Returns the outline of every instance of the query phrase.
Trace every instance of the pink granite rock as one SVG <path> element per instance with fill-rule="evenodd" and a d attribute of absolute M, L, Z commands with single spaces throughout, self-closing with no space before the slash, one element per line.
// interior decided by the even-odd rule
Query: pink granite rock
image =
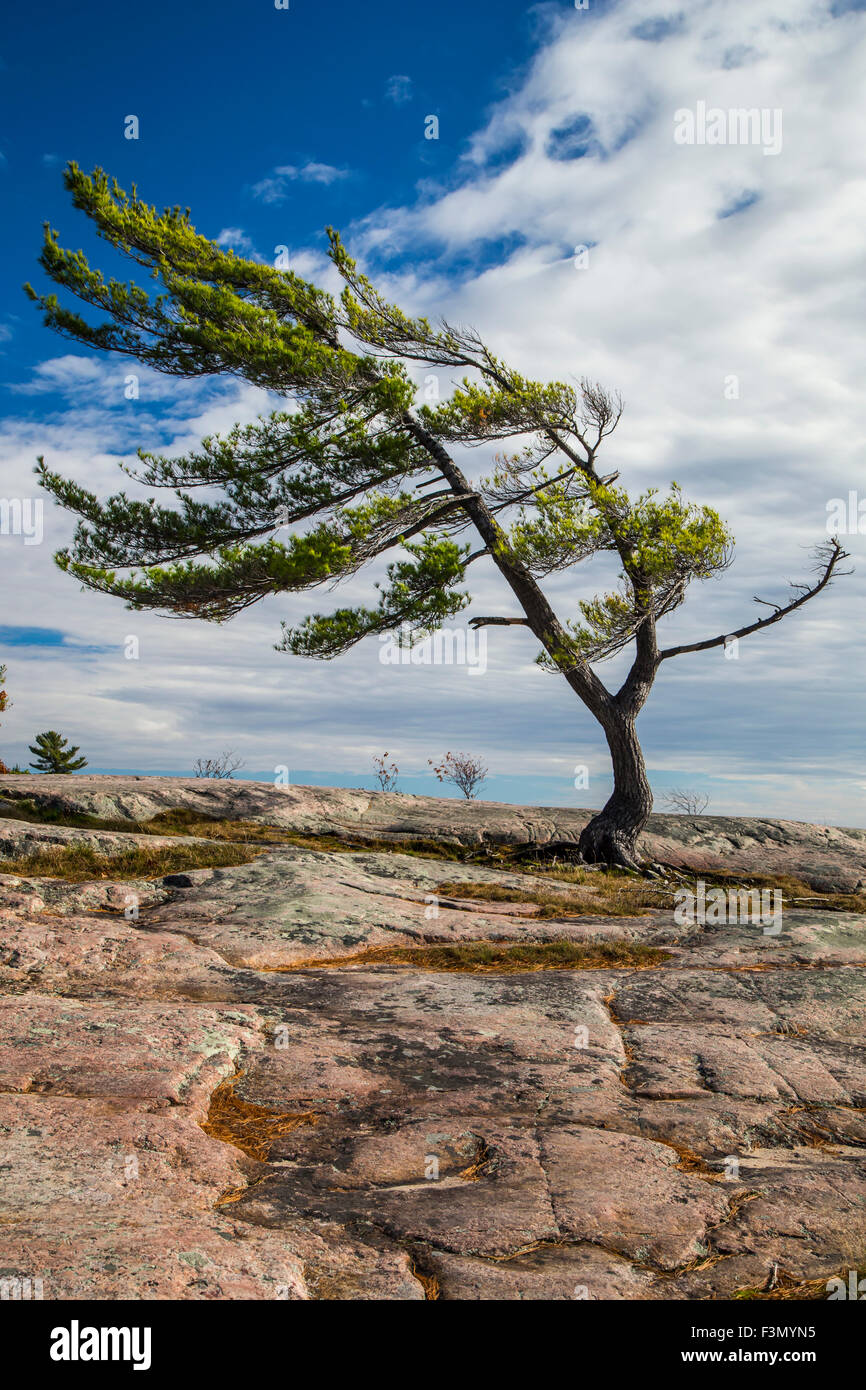
<path fill-rule="evenodd" d="M 438 890 L 449 878 L 494 880 L 516 893 L 529 879 L 488 868 L 369 850 L 349 857 L 280 845 L 246 866 L 173 875 L 158 883 L 74 885 L 0 875 L 0 1209 L 4 1270 L 42 1281 L 46 1298 L 149 1299 L 728 1299 L 740 1286 L 762 1284 L 777 1264 L 793 1278 L 822 1279 L 866 1259 L 866 924 L 858 915 L 805 906 L 785 913 L 777 936 L 748 923 L 681 925 L 665 910 L 634 918 L 539 919 L 525 907 L 456 900 Z M 134 822 L 170 805 L 353 834 L 560 839 L 574 833 L 581 815 L 312 789 L 123 778 L 39 778 L 37 792 L 85 813 Z M 477 974 L 364 962 L 368 947 L 486 939 L 635 940 L 665 946 L 670 958 L 655 968 Z M 785 865 L 787 873 L 861 874 L 865 835 L 770 822 L 656 820 L 683 864 Z M 239 1127 L 212 1138 L 201 1127 L 230 1078 Z M 236 1146 L 251 1115 L 268 1136 L 262 1161 Z M 0 791 L 14 790 L 37 779 L 3 778 Z M 110 846 L 128 842 L 122 832 L 103 831 Z"/>

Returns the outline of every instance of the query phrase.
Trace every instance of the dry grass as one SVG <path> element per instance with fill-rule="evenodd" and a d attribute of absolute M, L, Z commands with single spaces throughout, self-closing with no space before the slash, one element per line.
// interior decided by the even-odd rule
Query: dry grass
<path fill-rule="evenodd" d="M 479 1139 L 476 1145 L 476 1149 L 471 1163 L 464 1169 L 460 1171 L 459 1176 L 463 1181 L 477 1182 L 485 1175 L 492 1161 L 492 1155 L 486 1141 Z"/>
<path fill-rule="evenodd" d="M 25 798 L 18 799 L 5 796 L 0 791 L 0 818 L 19 820 L 30 823 L 60 825 L 67 827 L 116 830 L 129 830 L 133 828 L 130 822 L 102 820 L 83 813 L 76 813 L 62 807 Z"/>
<path fill-rule="evenodd" d="M 783 1270 L 775 1270 L 775 1279 L 762 1288 L 743 1288 L 736 1291 L 733 1296 L 736 1300 L 753 1301 L 827 1301 L 829 1297 L 827 1286 L 830 1278 L 841 1278 L 848 1292 L 849 1270 L 853 1265 L 849 1268 L 839 1269 L 835 1274 L 812 1280 L 798 1280 Z M 857 1281 L 866 1277 L 866 1266 L 862 1266 L 857 1269 Z"/>
<path fill-rule="evenodd" d="M 0 818 L 15 819 L 35 823 L 148 835 L 192 837 L 265 846 L 291 845 L 305 849 L 333 853 L 385 852 L 459 861 L 469 853 L 461 847 L 438 841 L 418 838 L 405 843 L 380 839 L 362 839 L 350 834 L 307 834 L 284 827 L 256 821 L 209 816 L 188 807 L 170 808 L 145 821 L 106 819 L 69 811 L 58 806 L 26 799 L 14 800 L 0 794 Z"/>
<path fill-rule="evenodd" d="M 277 1139 L 304 1125 L 315 1125 L 318 1120 L 317 1112 L 274 1112 L 265 1107 L 247 1102 L 236 1095 L 235 1086 L 243 1074 L 240 1071 L 220 1084 L 212 1094 L 207 1118 L 201 1125 L 202 1130 L 211 1137 L 231 1144 L 252 1158 L 262 1162 L 267 1161 L 272 1147 Z M 223 1201 L 228 1200 L 236 1194 L 227 1194 Z"/>
<path fill-rule="evenodd" d="M 676 885 L 656 883 L 614 870 L 589 870 L 580 866 L 565 865 L 552 867 L 515 864 L 508 866 L 510 872 L 528 874 L 535 878 L 548 878 L 559 884 L 573 885 L 577 891 L 569 894 L 537 887 L 507 887 L 485 882 L 450 880 L 438 885 L 442 895 L 468 899 L 504 902 L 530 902 L 540 907 L 536 917 L 547 919 L 573 915 L 640 916 L 653 909 L 674 909 Z M 780 889 L 784 906 L 866 913 L 866 893 L 836 894 L 817 894 L 801 880 L 785 875 L 739 875 L 707 872 L 702 875 L 708 891 L 713 888 L 754 890 Z"/>
<path fill-rule="evenodd" d="M 411 1268 L 412 1275 L 421 1285 L 424 1291 L 426 1301 L 437 1301 L 440 1297 L 440 1282 L 436 1274 L 425 1274 L 413 1260 Z"/>
<path fill-rule="evenodd" d="M 564 891 L 535 886 L 506 887 L 485 882 L 448 880 L 439 885 L 439 895 L 450 897 L 497 902 L 527 902 L 538 906 L 539 912 L 535 916 L 545 919 L 592 915 L 619 916 L 641 916 L 650 908 L 671 908 L 674 904 L 672 891 L 614 872 L 567 869 L 557 874 L 550 872 L 549 876 L 561 882 L 573 884 L 579 891 Z"/>
<path fill-rule="evenodd" d="M 205 816 L 186 808 L 178 808 L 160 813 L 146 822 L 136 824 L 135 833 L 184 837 L 188 836 L 235 843 L 253 843 L 267 845 L 280 842 L 284 836 L 279 828 L 250 821 L 226 819 Z"/>
<path fill-rule="evenodd" d="M 565 909 L 570 915 L 637 916 L 653 908 L 672 908 L 675 885 L 654 882 L 615 870 L 591 870 L 579 865 L 545 861 L 536 845 L 498 845 L 466 846 L 430 838 L 400 840 L 359 837 L 348 832 L 337 834 L 304 834 L 284 827 L 251 821 L 212 817 L 187 807 L 170 808 L 143 822 L 102 819 L 42 801 L 4 797 L 0 791 L 0 816 L 32 822 L 140 834 L 199 838 L 264 848 L 283 845 L 329 853 L 384 853 L 470 864 L 551 880 L 583 890 L 569 899 L 534 887 L 524 892 L 484 884 L 454 882 L 441 887 L 456 896 L 494 901 L 532 901 L 540 907 L 539 917 L 559 917 Z M 785 906 L 866 913 L 866 893 L 830 894 L 816 893 L 805 881 L 786 874 L 739 876 L 731 873 L 707 871 L 693 876 L 703 877 L 708 888 L 781 889 Z"/>
<path fill-rule="evenodd" d="M 567 970 L 625 968 L 651 968 L 671 958 L 671 953 L 639 943 L 617 942 L 578 943 L 557 940 L 513 944 L 505 942 L 472 942 L 414 947 L 378 947 L 340 958 L 314 959 L 287 966 L 271 967 L 272 973 L 289 973 L 303 969 L 385 964 L 404 965 L 423 970 L 480 973 L 509 973 L 548 970 Z"/>
<path fill-rule="evenodd" d="M 847 893 L 818 893 L 803 880 L 786 874 L 765 875 L 750 873 L 746 879 L 732 873 L 714 872 L 704 876 L 708 886 L 718 886 L 726 889 L 737 888 L 781 890 L 784 905 L 788 907 L 812 907 L 855 912 L 866 912 L 866 892 L 854 891 Z"/>
<path fill-rule="evenodd" d="M 98 880 L 156 879 L 166 875 L 201 868 L 226 867 L 250 862 L 262 851 L 240 846 L 198 842 L 174 846 L 133 846 L 110 853 L 102 852 L 87 843 L 78 842 L 59 846 L 52 846 L 15 858 L 0 859 L 0 872 L 21 877 L 57 878 L 70 882 L 86 882 Z"/>
<path fill-rule="evenodd" d="M 686 1146 L 666 1141 L 669 1147 L 677 1153 L 678 1159 L 676 1166 L 680 1171 L 700 1176 L 711 1182 L 725 1182 L 725 1171 L 713 1167 L 700 1155 Z"/>
<path fill-rule="evenodd" d="M 298 832 L 286 827 L 252 821 L 207 816 L 192 809 L 180 807 L 164 811 L 144 822 L 128 823 L 122 828 L 143 834 L 193 836 L 223 841 L 260 844 L 264 846 L 289 845 L 318 852 L 355 854 L 364 852 L 405 853 L 424 858 L 459 860 L 464 855 L 461 847 L 434 840 L 418 839 L 404 843 L 380 839 L 362 839 L 350 834 L 317 834 Z M 104 823 L 103 828 L 119 828 L 116 823 Z"/>
<path fill-rule="evenodd" d="M 808 903 L 799 901 L 793 902 L 791 906 L 804 907 L 831 908 L 836 910 L 861 914 L 866 914 L 866 892 L 859 891 L 851 894 L 838 894 L 823 896 L 813 896 Z"/>

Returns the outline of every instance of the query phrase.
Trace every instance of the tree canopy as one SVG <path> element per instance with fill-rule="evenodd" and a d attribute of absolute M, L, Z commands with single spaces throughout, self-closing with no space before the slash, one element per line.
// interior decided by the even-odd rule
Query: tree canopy
<path fill-rule="evenodd" d="M 330 254 L 346 285 L 339 301 L 301 278 L 223 251 L 193 229 L 186 211 L 157 212 L 98 171 L 89 177 L 72 165 L 65 175 L 74 200 L 105 239 L 158 281 L 158 291 L 104 277 L 47 229 L 40 262 L 50 277 L 104 316 L 95 322 L 28 287 L 52 328 L 86 345 L 124 353 L 161 371 L 182 376 L 231 373 L 291 399 L 291 405 L 175 458 L 141 452 L 132 475 L 148 487 L 173 490 L 171 505 L 117 494 L 105 500 L 40 463 L 40 480 L 58 501 L 81 517 L 72 549 L 60 553 L 59 563 L 88 586 L 169 615 L 224 620 L 268 594 L 307 589 L 351 575 L 366 561 L 399 544 L 402 550 L 374 607 L 341 608 L 284 632 L 283 647 L 308 656 L 332 657 L 366 636 L 407 624 L 422 637 L 470 602 L 462 583 L 475 556 L 458 539 L 470 520 L 451 487 L 430 492 L 437 479 L 435 444 L 522 441 L 521 452 L 503 456 L 477 490 L 493 520 L 490 547 L 539 578 L 604 549 L 615 553 L 623 565 L 619 589 L 582 606 L 547 659 L 554 665 L 601 659 L 629 642 L 648 612 L 659 616 L 680 604 L 689 580 L 717 573 L 730 559 L 731 538 L 714 510 L 687 504 L 676 485 L 666 499 L 651 490 L 632 503 L 623 489 L 596 475 L 595 454 L 620 417 L 620 403 L 596 385 L 532 382 L 503 364 L 472 331 L 410 318 L 378 294 L 332 230 Z M 470 371 L 445 403 L 413 409 L 416 394 L 406 360 Z M 221 489 L 219 500 L 205 500 L 196 489 Z"/>

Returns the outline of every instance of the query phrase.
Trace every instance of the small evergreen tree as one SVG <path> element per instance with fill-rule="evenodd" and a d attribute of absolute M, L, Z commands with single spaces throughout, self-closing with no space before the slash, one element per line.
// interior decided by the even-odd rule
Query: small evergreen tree
<path fill-rule="evenodd" d="M 68 746 L 68 741 L 56 731 L 50 730 L 36 735 L 36 744 L 28 746 L 36 759 L 29 765 L 38 771 L 46 773 L 72 773 L 87 765 L 87 758 L 74 756 L 79 752 L 79 746 Z"/>

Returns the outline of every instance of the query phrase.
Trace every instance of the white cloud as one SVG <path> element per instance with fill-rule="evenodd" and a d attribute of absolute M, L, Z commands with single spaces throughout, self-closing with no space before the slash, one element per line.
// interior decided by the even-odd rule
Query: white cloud
<path fill-rule="evenodd" d="M 292 182 L 312 183 L 328 186 L 337 181 L 348 178 L 351 171 L 323 163 L 309 161 L 302 165 L 286 165 L 276 167 L 271 174 L 254 185 L 252 191 L 254 196 L 260 201 L 270 204 L 284 202 L 289 195 L 290 187 Z"/>
<path fill-rule="evenodd" d="M 221 230 L 215 239 L 217 245 L 226 250 L 230 249 L 255 259 L 261 259 L 256 251 L 252 239 L 242 228 L 228 227 Z"/>
<path fill-rule="evenodd" d="M 413 80 L 407 75 L 396 74 L 390 77 L 387 81 L 385 89 L 386 98 L 394 104 L 399 106 L 407 103 L 413 99 Z"/>

